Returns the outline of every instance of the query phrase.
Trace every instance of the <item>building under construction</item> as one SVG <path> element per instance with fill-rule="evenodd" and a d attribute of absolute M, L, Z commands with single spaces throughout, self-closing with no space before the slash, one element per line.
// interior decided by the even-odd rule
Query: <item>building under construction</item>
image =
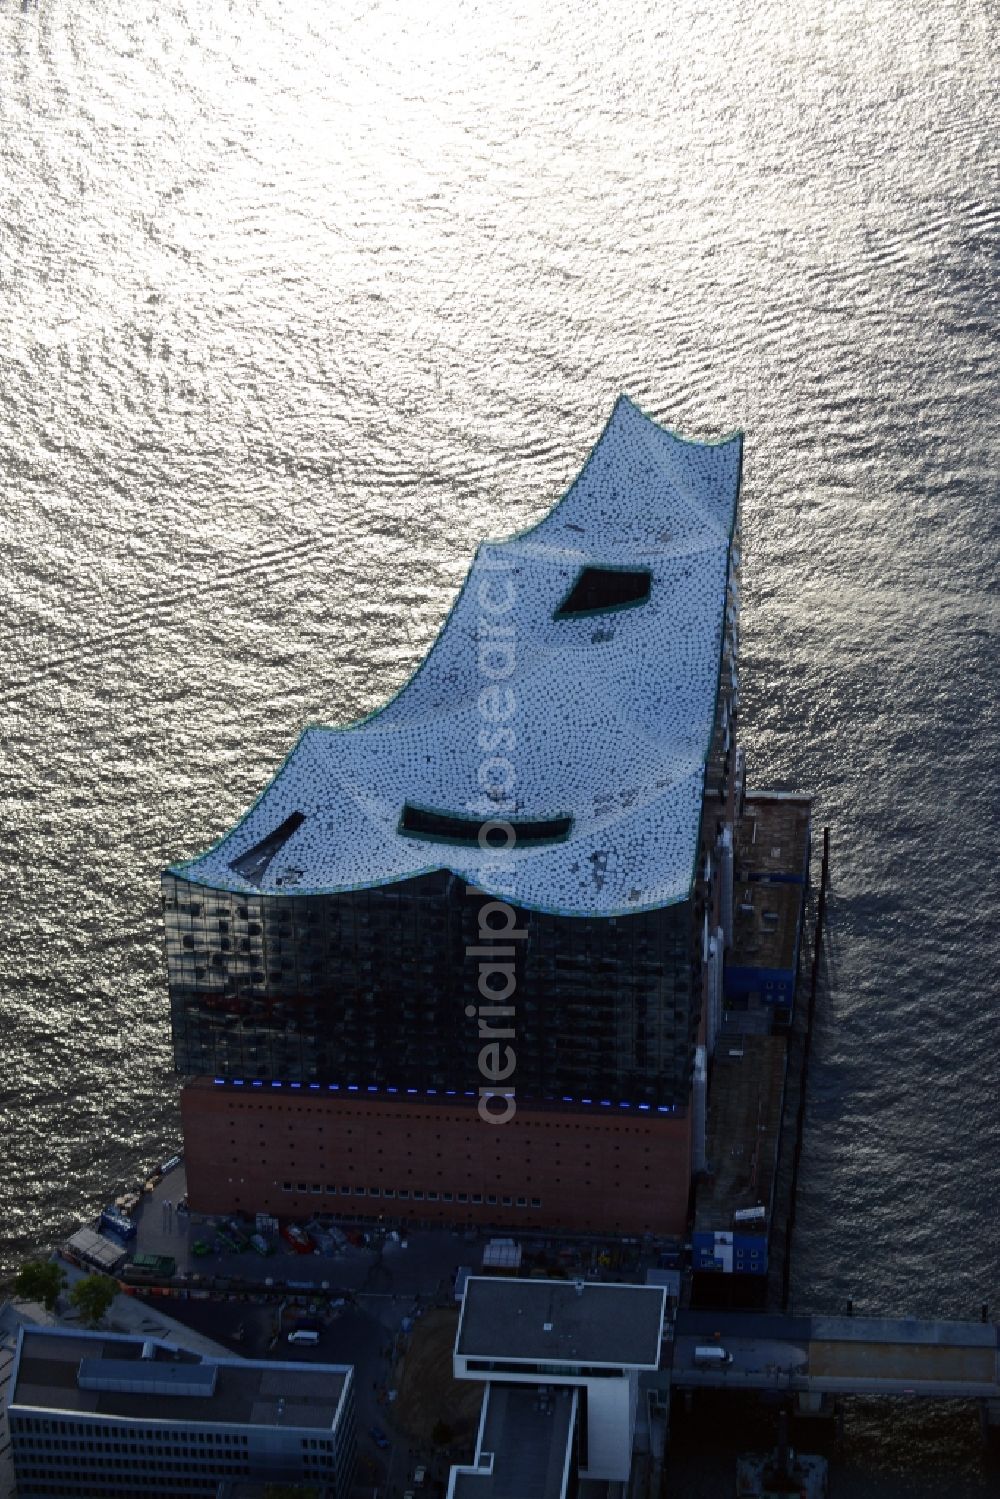
<path fill-rule="evenodd" d="M 741 438 L 700 445 L 668 434 L 623 397 L 571 490 L 538 525 L 508 541 L 483 544 L 435 644 L 409 683 L 382 709 L 349 728 L 309 727 L 245 818 L 207 853 L 164 874 L 163 891 L 175 1062 L 189 1080 L 182 1097 L 189 1197 L 193 1209 L 507 1224 L 557 1229 L 667 1234 L 683 1232 L 696 1153 L 705 1146 L 705 1071 L 723 1015 L 723 951 L 733 938 L 734 879 L 742 787 L 736 744 Z"/>

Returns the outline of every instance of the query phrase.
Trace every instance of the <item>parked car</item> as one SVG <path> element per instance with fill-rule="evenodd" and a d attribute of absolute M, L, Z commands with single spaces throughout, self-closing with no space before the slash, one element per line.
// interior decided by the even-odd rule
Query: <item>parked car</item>
<path fill-rule="evenodd" d="M 706 1368 L 727 1366 L 733 1362 L 733 1354 L 720 1345 L 707 1345 L 703 1346 L 696 1346 L 694 1350 L 694 1362 L 696 1366 Z"/>
<path fill-rule="evenodd" d="M 282 1237 L 295 1252 L 302 1254 L 311 1254 L 315 1246 L 311 1238 L 301 1226 L 295 1223 L 287 1223 L 281 1227 L 280 1232 Z"/>
<path fill-rule="evenodd" d="M 374 1425 L 370 1430 L 370 1435 L 377 1446 L 381 1449 L 388 1449 L 391 1445 L 389 1440 L 385 1433 L 378 1425 Z"/>

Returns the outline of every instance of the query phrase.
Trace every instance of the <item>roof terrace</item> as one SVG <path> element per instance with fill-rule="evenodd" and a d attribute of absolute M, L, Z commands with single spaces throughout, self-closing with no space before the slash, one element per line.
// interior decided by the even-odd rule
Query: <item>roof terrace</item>
<path fill-rule="evenodd" d="M 736 842 L 735 857 L 737 879 L 792 878 L 802 880 L 806 873 L 809 855 L 812 799 L 804 796 L 764 791 L 747 793 Z"/>
<path fill-rule="evenodd" d="M 770 883 L 758 881 L 749 881 L 736 887 L 733 929 L 733 949 L 730 961 L 732 967 L 770 969 L 787 971 L 795 967 L 798 935 L 803 892 L 801 885 L 794 883 Z"/>

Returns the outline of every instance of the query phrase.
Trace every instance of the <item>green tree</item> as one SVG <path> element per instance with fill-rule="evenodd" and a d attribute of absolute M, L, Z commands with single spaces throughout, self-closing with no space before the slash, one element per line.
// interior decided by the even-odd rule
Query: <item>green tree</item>
<path fill-rule="evenodd" d="M 22 1299 L 39 1302 L 49 1311 L 53 1310 L 58 1296 L 66 1280 L 65 1273 L 55 1261 L 34 1260 L 25 1262 L 18 1271 L 15 1281 L 15 1292 Z"/>
<path fill-rule="evenodd" d="M 69 1297 L 72 1304 L 79 1310 L 89 1326 L 95 1327 L 99 1324 L 110 1307 L 117 1293 L 117 1286 L 112 1280 L 100 1274 L 90 1274 L 77 1281 L 70 1290 Z"/>
<path fill-rule="evenodd" d="M 431 1433 L 431 1441 L 437 1447 L 447 1447 L 453 1441 L 453 1433 L 451 1428 L 444 1420 L 440 1419 L 435 1424 Z"/>

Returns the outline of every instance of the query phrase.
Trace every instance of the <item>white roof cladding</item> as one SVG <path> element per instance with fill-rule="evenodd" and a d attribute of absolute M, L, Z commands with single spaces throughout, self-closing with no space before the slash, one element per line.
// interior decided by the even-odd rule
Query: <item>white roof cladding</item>
<path fill-rule="evenodd" d="M 622 396 L 581 473 L 566 495 L 538 525 L 508 541 L 484 543 L 433 647 L 399 695 L 366 719 L 345 728 L 309 727 L 247 816 L 211 851 L 171 872 L 195 883 L 254 895 L 333 892 L 373 887 L 445 867 L 467 882 L 526 907 L 580 916 L 625 914 L 675 903 L 688 897 L 696 858 L 705 765 L 713 727 L 723 638 L 730 548 L 738 500 L 743 439 L 738 435 L 717 444 L 690 443 L 660 428 Z M 558 841 L 521 843 L 503 852 L 399 831 L 404 805 L 464 818 L 573 819 Z M 555 617 L 585 567 L 649 573 L 649 597 L 641 603 Z M 282 836 L 242 873 L 232 865 L 280 828 Z"/>

